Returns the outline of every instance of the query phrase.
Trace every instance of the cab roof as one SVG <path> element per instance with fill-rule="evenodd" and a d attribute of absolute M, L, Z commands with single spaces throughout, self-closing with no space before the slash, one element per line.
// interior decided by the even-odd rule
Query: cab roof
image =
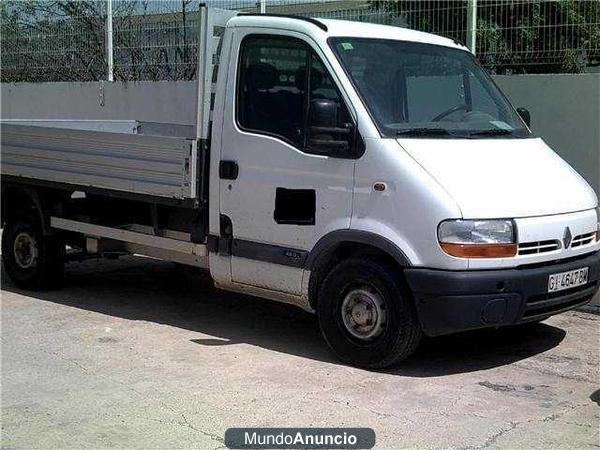
<path fill-rule="evenodd" d="M 336 37 L 355 37 L 388 39 L 438 45 L 466 50 L 466 47 L 451 39 L 432 34 L 399 27 L 352 21 L 315 18 L 307 18 L 296 16 L 284 16 L 264 14 L 241 14 L 231 19 L 227 25 L 231 27 L 244 27 L 271 28 L 295 31 L 321 38 Z"/>

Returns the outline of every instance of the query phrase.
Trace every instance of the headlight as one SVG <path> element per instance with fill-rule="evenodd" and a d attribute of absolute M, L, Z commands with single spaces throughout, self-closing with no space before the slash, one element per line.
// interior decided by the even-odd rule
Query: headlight
<path fill-rule="evenodd" d="M 441 223 L 438 228 L 438 240 L 443 250 L 449 255 L 464 258 L 492 258 L 511 257 L 517 255 L 517 246 L 513 220 L 448 220 Z"/>

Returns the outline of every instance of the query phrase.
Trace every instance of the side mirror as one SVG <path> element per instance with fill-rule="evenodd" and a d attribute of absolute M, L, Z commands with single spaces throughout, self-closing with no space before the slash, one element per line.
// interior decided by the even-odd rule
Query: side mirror
<path fill-rule="evenodd" d="M 340 107 L 338 103 L 332 100 L 326 99 L 314 99 L 311 103 L 309 113 L 308 136 L 307 142 L 308 150 L 315 153 L 323 154 L 327 154 L 334 157 L 351 157 L 352 142 L 354 141 L 355 128 L 352 123 L 348 123 L 340 124 Z"/>
<path fill-rule="evenodd" d="M 517 107 L 517 112 L 521 118 L 525 123 L 529 128 L 530 126 L 531 120 L 530 113 L 526 108 L 520 107 L 518 109 Z"/>

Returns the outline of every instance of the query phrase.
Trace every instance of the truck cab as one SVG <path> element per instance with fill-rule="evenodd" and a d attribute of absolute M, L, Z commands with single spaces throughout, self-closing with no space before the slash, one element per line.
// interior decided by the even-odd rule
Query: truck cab
<path fill-rule="evenodd" d="M 191 231 L 189 239 L 206 249 L 203 263 L 219 288 L 290 303 L 317 314 L 324 339 L 342 360 L 362 367 L 381 368 L 400 362 L 415 351 L 422 335 L 436 336 L 472 329 L 534 322 L 589 302 L 600 286 L 600 233 L 597 196 L 579 174 L 530 131 L 527 110 L 515 110 L 466 48 L 450 39 L 396 27 L 331 20 L 241 14 L 227 20 L 221 40 L 209 118 L 199 110 L 209 134 L 199 137 L 196 149 L 206 148 L 206 166 L 199 185 L 206 185 L 205 213 L 196 217 L 207 222 L 200 238 Z M 73 225 L 57 219 L 54 228 L 75 232 Z M 4 246 L 9 254 L 16 246 L 17 232 Z M 114 233 L 104 235 L 112 240 L 127 239 Z"/>

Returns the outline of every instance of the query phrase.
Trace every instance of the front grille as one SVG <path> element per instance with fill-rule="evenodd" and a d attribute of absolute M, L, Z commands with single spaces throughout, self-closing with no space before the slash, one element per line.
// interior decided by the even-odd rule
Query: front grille
<path fill-rule="evenodd" d="M 525 310 L 522 317 L 524 319 L 536 316 L 548 315 L 569 309 L 578 305 L 587 303 L 594 295 L 598 282 L 593 282 L 586 285 L 562 291 L 537 295 L 527 298 Z"/>
<path fill-rule="evenodd" d="M 597 252 L 592 252 L 581 255 L 574 256 L 567 258 L 557 259 L 549 261 L 539 262 L 535 263 L 523 264 L 516 267 L 520 270 L 535 269 L 533 268 L 547 267 L 562 264 L 570 263 L 576 261 L 584 260 Z"/>
<path fill-rule="evenodd" d="M 595 231 L 575 236 L 571 244 L 571 248 L 574 248 L 590 244 L 594 242 L 596 232 Z"/>
<path fill-rule="evenodd" d="M 543 241 L 535 241 L 523 243 L 519 244 L 518 249 L 518 255 L 529 255 L 543 253 L 551 252 L 560 249 L 560 242 L 557 240 L 545 240 Z"/>

